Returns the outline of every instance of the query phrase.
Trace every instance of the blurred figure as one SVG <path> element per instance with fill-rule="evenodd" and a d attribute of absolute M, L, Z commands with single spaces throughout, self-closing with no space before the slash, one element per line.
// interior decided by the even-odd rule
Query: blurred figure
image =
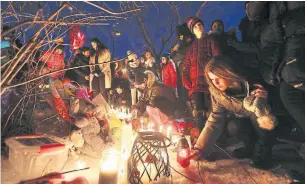
<path fill-rule="evenodd" d="M 178 98 L 177 87 L 177 76 L 175 64 L 173 62 L 170 58 L 170 55 L 166 53 L 161 55 L 161 63 L 162 79 L 162 83 L 167 86 L 171 88 L 172 88 Z"/>

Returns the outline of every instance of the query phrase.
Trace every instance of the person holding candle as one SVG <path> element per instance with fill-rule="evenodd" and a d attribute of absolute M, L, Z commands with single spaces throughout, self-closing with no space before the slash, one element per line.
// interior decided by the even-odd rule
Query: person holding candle
<path fill-rule="evenodd" d="M 195 145 L 195 149 L 191 155 L 191 158 L 202 155 L 207 157 L 211 151 L 211 149 L 222 132 L 226 121 L 226 117 L 229 112 L 243 116 L 241 123 L 245 129 L 240 129 L 241 133 L 243 134 L 245 147 L 240 148 L 233 151 L 233 156 L 237 158 L 244 158 L 251 157 L 250 165 L 257 168 L 266 169 L 271 166 L 269 161 L 271 161 L 273 140 L 275 139 L 274 130 L 278 123 L 276 118 L 272 113 L 267 101 L 268 92 L 260 85 L 249 85 L 248 81 L 243 77 L 239 73 L 238 67 L 229 59 L 220 55 L 219 57 L 214 57 L 206 66 L 205 71 L 205 75 L 212 97 L 213 110 L 206 123 L 205 127 L 202 131 Z"/>
<path fill-rule="evenodd" d="M 136 73 L 135 78 L 135 87 L 143 92 L 140 98 L 138 103 L 134 106 L 132 106 L 133 109 L 137 109 L 140 114 L 146 112 L 151 120 L 157 125 L 161 123 L 166 123 L 170 120 L 170 116 L 174 115 L 175 107 L 175 103 L 177 99 L 173 90 L 163 84 L 157 80 L 153 72 L 149 71 L 141 72 Z"/>

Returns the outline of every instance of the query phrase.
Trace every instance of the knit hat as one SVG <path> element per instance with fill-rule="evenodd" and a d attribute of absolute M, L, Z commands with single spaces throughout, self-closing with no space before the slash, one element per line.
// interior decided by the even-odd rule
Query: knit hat
<path fill-rule="evenodd" d="M 191 32 L 192 33 L 193 33 L 193 29 L 195 25 L 199 22 L 203 24 L 201 25 L 204 25 L 202 21 L 196 17 L 189 17 L 187 20 L 187 25 L 189 29 Z"/>
<path fill-rule="evenodd" d="M 222 20 L 218 19 L 217 19 L 213 21 L 210 28 L 212 31 L 212 27 L 215 22 L 220 22 L 224 27 L 224 24 Z"/>
<path fill-rule="evenodd" d="M 141 72 L 139 72 L 135 74 L 135 83 L 136 85 L 140 85 L 144 83 L 145 83 L 146 79 L 147 79 L 145 73 Z"/>
<path fill-rule="evenodd" d="M 162 61 L 162 57 L 164 57 L 168 59 L 166 60 L 170 60 L 170 54 L 168 53 L 163 53 L 160 58 Z"/>

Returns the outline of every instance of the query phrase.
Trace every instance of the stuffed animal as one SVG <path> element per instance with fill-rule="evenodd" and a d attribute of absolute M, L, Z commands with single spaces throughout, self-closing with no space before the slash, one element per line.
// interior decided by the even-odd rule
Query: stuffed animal
<path fill-rule="evenodd" d="M 106 139 L 107 135 L 102 135 L 108 131 L 103 129 L 108 129 L 107 123 L 108 122 L 104 120 L 107 119 L 106 115 L 106 111 L 105 107 L 95 105 L 90 101 L 83 99 L 74 99 L 72 98 L 70 102 L 70 117 L 74 119 L 74 125 L 79 128 L 85 144 L 87 144 L 91 147 L 93 151 L 99 154 L 105 149 L 109 146 Z M 77 136 L 75 135 L 72 137 L 77 138 Z M 79 141 L 77 144 L 80 145 Z"/>

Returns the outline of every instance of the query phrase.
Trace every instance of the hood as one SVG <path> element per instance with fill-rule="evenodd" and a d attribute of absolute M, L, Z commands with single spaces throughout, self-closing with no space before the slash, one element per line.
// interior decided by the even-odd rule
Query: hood
<path fill-rule="evenodd" d="M 157 75 L 156 77 L 155 75 L 152 71 L 148 70 L 147 69 L 144 73 L 146 74 L 148 79 L 147 80 L 147 87 L 150 88 L 151 88 L 153 84 L 157 81 L 158 81 Z"/>

